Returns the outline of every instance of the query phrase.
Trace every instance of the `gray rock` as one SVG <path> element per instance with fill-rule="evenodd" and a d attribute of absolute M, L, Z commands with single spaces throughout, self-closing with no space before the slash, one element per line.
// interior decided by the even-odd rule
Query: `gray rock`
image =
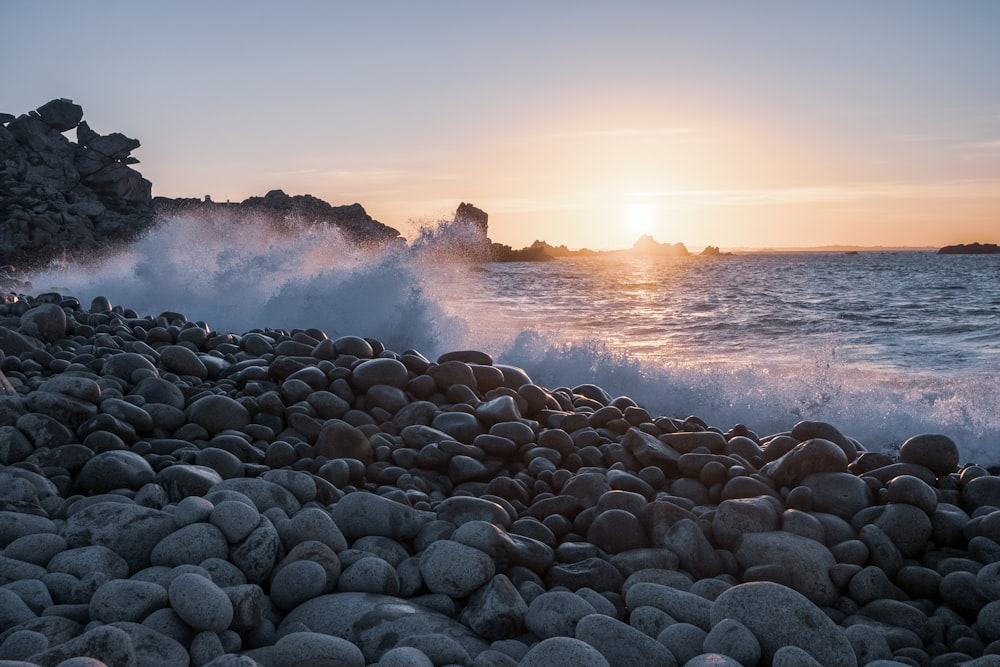
<path fill-rule="evenodd" d="M 7 635 L 5 640 L 0 644 L 0 661 L 22 661 L 30 655 L 42 652 L 49 648 L 49 639 L 41 633 L 29 630 L 16 630 Z M 4 627 L 1 623 L 0 627 Z M 23 663 L 26 665 L 31 663 Z"/>
<path fill-rule="evenodd" d="M 216 485 L 223 481 L 219 473 L 209 467 L 194 465 L 172 465 L 161 470 L 156 474 L 155 482 L 163 487 L 172 502 L 178 502 L 189 496 L 204 496 Z"/>
<path fill-rule="evenodd" d="M 0 548 L 5 548 L 15 541 L 23 537 L 40 533 L 55 534 L 58 529 L 51 519 L 43 516 L 39 516 L 10 511 L 0 511 Z M 11 485 L 16 484 L 16 476 L 0 476 L 0 482 Z"/>
<path fill-rule="evenodd" d="M 687 623 L 675 623 L 664 628 L 656 638 L 657 642 L 669 648 L 671 653 L 679 664 L 685 664 L 693 658 L 703 652 L 702 646 L 707 634 L 705 630 L 697 626 Z"/>
<path fill-rule="evenodd" d="M 36 613 L 14 592 L 0 587 L 0 632 L 6 631 L 28 620 L 36 617 Z"/>
<path fill-rule="evenodd" d="M 337 582 L 336 591 L 341 592 L 367 592 L 395 596 L 399 595 L 400 589 L 400 581 L 395 568 L 387 561 L 376 556 L 365 556 L 350 564 L 342 573 Z"/>
<path fill-rule="evenodd" d="M 769 477 L 779 486 L 794 487 L 811 474 L 823 472 L 846 472 L 849 461 L 842 448 L 833 442 L 820 438 L 813 438 L 799 444 L 778 459 L 765 465 L 760 472 Z"/>
<path fill-rule="evenodd" d="M 263 513 L 270 509 L 279 509 L 287 516 L 292 516 L 301 509 L 301 504 L 290 491 L 279 485 L 261 478 L 235 478 L 224 480 L 212 488 L 212 492 L 206 496 L 215 503 L 215 492 L 230 491 L 236 491 L 252 501 L 259 512 Z"/>
<path fill-rule="evenodd" d="M 498 572 L 504 572 L 515 566 L 526 567 L 541 575 L 554 563 L 554 553 L 550 547 L 537 540 L 508 532 L 491 522 L 475 520 L 461 523 L 452 535 L 451 539 L 484 552 L 492 557 Z"/>
<path fill-rule="evenodd" d="M 703 653 L 724 655 L 733 659 L 736 663 L 746 666 L 759 664 L 761 654 L 761 649 L 759 641 L 747 627 L 735 619 L 726 618 L 714 624 L 705 637 L 702 647 Z"/>
<path fill-rule="evenodd" d="M 291 610 L 280 625 L 279 630 L 301 623 L 313 631 L 341 637 L 360 648 L 367 663 L 376 663 L 383 654 L 403 640 L 416 635 L 439 634 L 449 636 L 463 646 L 470 655 L 475 655 L 488 648 L 486 643 L 457 621 L 400 598 L 364 593 L 335 593 L 314 598 Z"/>
<path fill-rule="evenodd" d="M 168 589 L 170 605 L 175 613 L 195 630 L 205 630 L 215 632 L 221 632 L 229 627 L 233 620 L 234 613 L 232 604 L 227 594 L 209 579 L 193 573 L 184 573 L 174 578 Z"/>
<path fill-rule="evenodd" d="M 186 414 L 189 421 L 203 427 L 212 436 L 229 429 L 240 430 L 250 424 L 250 415 L 247 409 L 241 404 L 228 396 L 214 394 L 200 398 L 189 405 L 186 410 Z"/>
<path fill-rule="evenodd" d="M 631 586 L 625 595 L 625 600 L 628 607 L 633 609 L 642 606 L 651 606 L 659 609 L 681 622 L 688 623 L 698 626 L 707 632 L 711 626 L 710 618 L 712 605 L 711 601 L 691 593 L 655 583 L 641 582 Z"/>
<path fill-rule="evenodd" d="M 807 651 L 797 646 L 790 645 L 779 648 L 775 653 L 771 663 L 772 667 L 824 667 L 824 663 L 818 661 Z"/>
<path fill-rule="evenodd" d="M 133 378 L 144 379 L 148 377 L 158 377 L 158 372 L 154 364 L 146 357 L 140 354 L 129 352 L 115 354 L 106 358 L 101 371 L 101 376 L 110 376 L 118 378 L 130 384 L 134 382 Z"/>
<path fill-rule="evenodd" d="M 323 593 L 326 587 L 327 577 L 326 570 L 319 564 L 310 560 L 298 560 L 283 567 L 276 572 L 271 583 L 270 591 L 272 603 L 280 609 L 289 610 L 308 600 L 318 596 Z"/>
<path fill-rule="evenodd" d="M 493 577 L 488 584 L 474 594 L 462 611 L 461 621 L 480 636 L 488 640 L 509 639 L 515 638 L 524 631 L 525 617 L 529 608 L 507 576 L 500 574 Z"/>
<path fill-rule="evenodd" d="M 330 459 L 355 459 L 366 464 L 371 462 L 373 455 L 371 443 L 365 434 L 359 429 L 339 419 L 331 419 L 326 422 L 317 435 L 313 450 L 317 456 L 323 456 Z"/>
<path fill-rule="evenodd" d="M 559 563 L 551 567 L 546 574 L 546 582 L 550 587 L 563 586 L 574 591 L 582 587 L 586 586 L 600 592 L 619 592 L 624 582 L 624 578 L 616 567 L 602 558 L 595 556 L 571 563 Z"/>
<path fill-rule="evenodd" d="M 777 651 L 785 646 L 795 646 L 803 649 L 820 664 L 830 667 L 857 667 L 857 660 L 851 645 L 838 626 L 824 613 L 803 595 L 789 588 L 770 582 L 754 582 L 735 586 L 722 593 L 711 606 L 711 620 L 713 626 L 728 618 L 734 619 L 748 628 L 760 642 L 763 658 L 767 662 L 772 662 Z"/>
<path fill-rule="evenodd" d="M 710 652 L 701 654 L 692 658 L 685 663 L 683 667 L 747 667 L 752 664 L 757 663 L 741 663 L 728 655 Z"/>
<path fill-rule="evenodd" d="M 305 507 L 294 515 L 289 521 L 279 523 L 277 528 L 286 549 L 290 549 L 303 541 L 312 540 L 321 542 L 335 552 L 340 552 L 347 548 L 347 541 L 340 529 L 327 512 L 315 507 Z"/>
<path fill-rule="evenodd" d="M 939 476 L 946 475 L 956 470 L 960 461 L 957 445 L 947 436 L 939 434 L 922 434 L 910 438 L 901 445 L 899 453 L 899 462 L 904 463 L 910 463 L 922 466 L 929 469 Z"/>
<path fill-rule="evenodd" d="M 386 385 L 404 390 L 409 379 L 409 374 L 406 368 L 401 362 L 394 359 L 380 358 L 365 361 L 355 366 L 352 370 L 350 382 L 360 391 L 365 392 L 373 386 L 378 385 Z"/>
<path fill-rule="evenodd" d="M 111 626 L 100 626 L 39 653 L 27 657 L 27 661 L 45 667 L 54 667 L 65 660 L 76 657 L 88 657 L 98 659 L 108 667 L 138 667 L 137 655 L 130 635 L 119 628 Z"/>
<path fill-rule="evenodd" d="M 47 343 L 51 343 L 66 337 L 67 319 L 65 311 L 58 304 L 41 304 L 31 308 L 21 315 L 20 322 L 21 333 Z"/>
<path fill-rule="evenodd" d="M 467 665 L 471 663 L 471 658 L 467 650 L 453 638 L 444 635 L 434 634 L 423 634 L 412 636 L 401 640 L 397 646 L 415 648 L 428 657 L 434 664 L 445 665 Z"/>
<path fill-rule="evenodd" d="M 269 578 L 274 567 L 280 557 L 282 547 L 280 538 L 276 530 L 270 522 L 262 521 L 261 525 L 250 534 L 245 540 L 229 549 L 229 560 L 244 573 L 248 582 L 260 584 Z"/>
<path fill-rule="evenodd" d="M 678 664 L 674 654 L 665 645 L 622 622 L 602 614 L 592 614 L 579 619 L 575 629 L 575 637 L 591 645 L 601 653 L 612 667 L 631 667 L 646 666 L 670 667 Z"/>
<path fill-rule="evenodd" d="M 150 564 L 171 567 L 186 564 L 197 565 L 209 558 L 217 558 L 226 559 L 229 555 L 229 545 L 223 533 L 214 525 L 207 523 L 194 523 L 185 526 L 165 537 L 155 546 L 150 555 Z"/>
<path fill-rule="evenodd" d="M 721 502 L 712 520 L 712 534 L 717 544 L 724 549 L 732 549 L 741 535 L 751 532 L 766 532 L 777 531 L 780 526 L 781 503 L 777 503 L 766 497 L 732 499 Z"/>
<path fill-rule="evenodd" d="M 580 596 L 566 591 L 550 591 L 541 594 L 531 602 L 525 615 L 524 620 L 527 629 L 536 636 L 542 639 L 559 636 L 568 637 L 574 637 L 576 625 L 581 618 L 596 613 L 594 607 Z"/>
<path fill-rule="evenodd" d="M 167 590 L 159 584 L 137 580 L 125 579 L 112 579 L 99 587 L 94 593 L 90 601 L 90 619 L 107 624 L 122 621 L 140 623 L 151 613 L 168 605 Z"/>
<path fill-rule="evenodd" d="M 255 508 L 239 501 L 222 501 L 214 506 L 208 519 L 212 525 L 219 529 L 227 541 L 231 543 L 238 543 L 245 539 L 251 532 L 257 528 L 260 521 L 260 514 Z"/>
<path fill-rule="evenodd" d="M 829 513 L 849 521 L 858 512 L 874 503 L 872 489 L 861 478 L 846 472 L 822 472 L 806 476 L 799 486 L 807 488 L 811 491 L 812 504 L 811 511 Z"/>
<path fill-rule="evenodd" d="M 302 667 L 306 665 L 349 667 L 364 667 L 366 663 L 361 650 L 350 642 L 340 637 L 314 632 L 294 632 L 283 636 L 275 645 L 271 654 L 274 658 L 273 667 Z"/>
<path fill-rule="evenodd" d="M 548 638 L 534 645 L 519 663 L 519 667 L 610 667 L 609 661 L 598 651 L 583 641 L 571 637 L 559 636 Z"/>
<path fill-rule="evenodd" d="M 378 667 L 434 667 L 434 664 L 429 657 L 417 648 L 409 646 L 400 646 L 387 651 L 377 663 Z"/>
<path fill-rule="evenodd" d="M 351 539 L 368 535 L 379 535 L 397 540 L 406 540 L 413 539 L 425 524 L 435 519 L 434 513 L 417 510 L 409 506 L 370 493 L 356 492 L 347 494 L 330 508 L 331 517 L 344 536 Z"/>
<path fill-rule="evenodd" d="M 123 630 L 131 639 L 135 652 L 137 665 L 144 667 L 174 667 L 187 664 L 188 658 L 188 652 L 180 643 L 146 626 L 133 622 L 122 622 L 113 622 L 107 626 Z"/>
<path fill-rule="evenodd" d="M 81 579 L 92 572 L 99 572 L 109 579 L 124 578 L 129 575 L 129 566 L 126 560 L 111 549 L 102 545 L 90 545 L 68 549 L 52 557 L 47 566 L 48 572 L 56 572 L 67 573 Z"/>
<path fill-rule="evenodd" d="M 463 598 L 487 583 L 495 573 L 495 565 L 489 555 L 479 550 L 451 540 L 442 540 L 433 543 L 420 554 L 420 570 L 427 588 L 433 593 L 441 593 L 457 598 Z"/>
<path fill-rule="evenodd" d="M 787 574 L 792 587 L 818 605 L 831 605 L 839 596 L 839 590 L 830 578 L 829 571 L 836 563 L 836 559 L 824 545 L 813 540 L 782 531 L 748 533 L 743 536 L 734 554 L 740 565 L 746 568 L 765 565 L 779 565 Z"/>
<path fill-rule="evenodd" d="M 116 450 L 99 453 L 89 460 L 84 465 L 77 478 L 76 487 L 82 493 L 89 495 L 105 493 L 118 489 L 128 489 L 137 490 L 144 485 L 153 481 L 156 475 L 149 463 L 142 457 L 132 451 Z"/>
<path fill-rule="evenodd" d="M 205 365 L 195 352 L 182 345 L 166 345 L 158 348 L 160 364 L 168 371 L 184 376 L 192 376 L 204 381 L 208 376 L 208 371 Z"/>

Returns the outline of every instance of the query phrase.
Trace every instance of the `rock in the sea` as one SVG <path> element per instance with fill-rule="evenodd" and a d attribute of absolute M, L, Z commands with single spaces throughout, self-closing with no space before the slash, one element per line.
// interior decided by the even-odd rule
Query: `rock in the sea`
<path fill-rule="evenodd" d="M 945 475 L 955 471 L 959 463 L 959 454 L 957 446 L 953 440 L 946 435 L 938 434 L 922 434 L 910 438 L 901 445 L 899 453 L 899 461 L 903 463 L 910 463 L 920 465 L 929 469 L 939 476 Z"/>

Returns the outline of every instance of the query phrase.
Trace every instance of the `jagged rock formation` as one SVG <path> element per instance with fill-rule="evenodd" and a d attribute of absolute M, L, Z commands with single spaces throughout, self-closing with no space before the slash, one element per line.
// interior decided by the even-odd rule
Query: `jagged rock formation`
<path fill-rule="evenodd" d="M 634 244 L 632 250 L 633 252 L 645 255 L 666 256 L 685 256 L 689 254 L 688 250 L 683 243 L 659 243 L 651 235 L 643 235 Z"/>
<path fill-rule="evenodd" d="M 129 154 L 141 143 L 120 133 L 101 135 L 90 128 L 83 118 L 83 108 L 67 99 L 55 99 L 21 116 L 0 113 L 0 263 L 26 268 L 42 264 L 60 256 L 81 254 L 134 238 L 152 223 L 151 183 L 129 165 L 139 162 Z M 76 129 L 77 143 L 72 142 L 62 133 Z"/>
<path fill-rule="evenodd" d="M 1000 247 L 996 244 L 983 244 L 976 242 L 971 244 L 962 244 L 946 246 L 938 250 L 937 254 L 943 255 L 954 254 L 1000 254 Z"/>
<path fill-rule="evenodd" d="M 262 196 L 254 196 L 237 203 L 217 203 L 212 200 L 155 198 L 154 204 L 159 214 L 195 213 L 209 217 L 225 216 L 234 217 L 259 216 L 270 221 L 277 232 L 292 234 L 300 233 L 315 225 L 327 225 L 337 228 L 353 243 L 379 245 L 399 239 L 400 235 L 397 230 L 372 218 L 359 203 L 334 207 L 325 201 L 311 195 L 289 195 L 277 188 Z"/>

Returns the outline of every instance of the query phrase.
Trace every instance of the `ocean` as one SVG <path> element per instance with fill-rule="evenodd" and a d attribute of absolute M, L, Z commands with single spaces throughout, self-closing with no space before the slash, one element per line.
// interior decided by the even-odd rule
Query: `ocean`
<path fill-rule="evenodd" d="M 350 247 L 331 230 L 278 239 L 252 220 L 239 229 L 216 229 L 204 221 L 180 217 L 165 224 L 124 253 L 30 277 L 36 292 L 53 290 L 79 297 L 85 306 L 98 294 L 147 316 L 175 310 L 218 331 L 239 333 L 262 328 L 320 328 L 330 336 L 359 335 L 377 339 L 396 352 L 412 348 L 431 358 L 451 349 L 478 349 L 526 370 L 536 383 L 551 388 L 594 382 L 613 395 L 628 395 L 655 415 L 698 417 L 724 430 L 740 422 L 761 436 L 788 430 L 800 419 L 828 421 L 873 451 L 893 452 L 906 438 L 921 433 L 945 433 L 957 442 L 964 461 L 1000 466 L 1000 256 L 939 256 L 932 252 L 772 253 L 654 258 L 626 256 L 566 258 L 544 263 L 462 263 L 399 247 L 382 252 Z"/>

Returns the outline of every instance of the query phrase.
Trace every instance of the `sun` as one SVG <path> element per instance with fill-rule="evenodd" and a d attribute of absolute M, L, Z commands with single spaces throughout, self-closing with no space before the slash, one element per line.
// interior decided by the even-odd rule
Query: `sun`
<path fill-rule="evenodd" d="M 649 232 L 653 222 L 653 208 L 650 204 L 634 203 L 627 206 L 627 222 L 629 229 L 633 232 L 641 234 Z"/>

